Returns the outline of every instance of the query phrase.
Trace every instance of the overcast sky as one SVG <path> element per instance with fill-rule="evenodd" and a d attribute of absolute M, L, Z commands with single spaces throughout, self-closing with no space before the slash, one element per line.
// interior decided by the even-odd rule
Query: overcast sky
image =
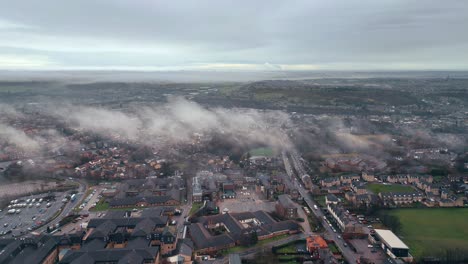
<path fill-rule="evenodd" d="M 85 0 L 75 1 L 53 0 L 0 0 L 0 69 L 87 69 L 188 70 L 411 70 L 419 69 L 468 70 L 468 0 L 428 0 L 358 0 L 354 1 L 308 0 L 223 1 L 219 0 L 168 1 L 148 0 Z"/>

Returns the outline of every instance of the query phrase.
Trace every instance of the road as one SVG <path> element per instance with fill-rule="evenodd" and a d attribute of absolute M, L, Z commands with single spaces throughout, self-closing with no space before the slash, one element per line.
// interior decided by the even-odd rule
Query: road
<path fill-rule="evenodd" d="M 337 246 L 343 254 L 344 258 L 350 263 L 357 263 L 359 256 L 352 251 L 349 247 L 344 247 L 344 241 L 340 238 L 338 233 L 333 232 L 331 228 L 325 221 L 323 217 L 324 215 L 322 211 L 315 202 L 311 198 L 308 191 L 296 180 L 294 180 L 294 183 L 301 196 L 305 199 L 304 200 L 311 209 L 311 210 L 317 218 L 322 224 L 325 229 L 325 233 L 329 239 L 330 238 L 335 241 Z M 299 155 L 296 151 L 292 151 L 291 156 L 293 161 L 292 163 L 296 171 L 300 173 L 306 174 L 305 170 L 301 163 Z M 294 173 L 291 168 L 288 161 L 285 165 L 286 170 L 290 177 L 296 179 L 296 177 L 293 177 Z M 318 209 L 314 209 L 316 205 Z"/>
<path fill-rule="evenodd" d="M 65 206 L 59 215 L 47 224 L 36 230 L 36 232 L 45 232 L 47 228 L 47 226 L 51 226 L 56 224 L 73 210 L 76 205 L 80 203 L 83 198 L 83 196 L 88 187 L 87 183 L 84 181 L 80 179 L 74 179 L 72 180 L 78 183 L 79 183 L 78 193 L 77 193 L 75 201 L 69 201 Z"/>
<path fill-rule="evenodd" d="M 192 207 L 192 206 L 193 205 L 188 203 L 180 207 L 181 213 L 181 215 L 176 219 L 175 219 L 177 222 L 177 227 L 178 237 L 179 239 L 183 239 L 184 237 L 184 232 L 183 232 L 185 227 L 184 222 L 185 222 Z"/>
<path fill-rule="evenodd" d="M 314 214 L 321 222 L 326 231 L 327 236 L 333 240 L 334 240 L 337 246 L 343 254 L 344 258 L 350 263 L 357 263 L 359 256 L 354 253 L 349 247 L 344 247 L 344 240 L 338 237 L 340 235 L 334 232 L 331 228 L 325 221 L 323 217 L 324 215 L 321 209 L 317 207 L 319 209 L 313 209 L 314 205 L 318 206 L 310 197 L 309 193 L 302 187 L 298 185 L 297 188 L 302 197 L 304 197 L 304 200 L 311 209 Z"/>

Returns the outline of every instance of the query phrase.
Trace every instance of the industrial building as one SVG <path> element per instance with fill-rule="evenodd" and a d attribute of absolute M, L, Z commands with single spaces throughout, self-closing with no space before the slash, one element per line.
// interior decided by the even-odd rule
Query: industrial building
<path fill-rule="evenodd" d="M 378 239 L 380 240 L 382 248 L 387 254 L 393 258 L 400 258 L 404 259 L 411 258 L 411 256 L 409 253 L 409 247 L 391 231 L 389 230 L 379 229 L 375 229 L 375 233 Z"/>

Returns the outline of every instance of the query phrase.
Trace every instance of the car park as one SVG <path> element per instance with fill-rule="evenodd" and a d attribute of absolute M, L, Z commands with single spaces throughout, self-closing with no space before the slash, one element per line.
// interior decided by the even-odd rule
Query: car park
<path fill-rule="evenodd" d="M 45 197 L 42 195 L 34 195 L 20 199 L 12 200 L 8 206 L 11 209 L 0 212 L 0 232 L 4 232 L 8 231 L 7 228 L 14 231 L 13 233 L 17 236 L 32 231 L 50 219 L 63 205 L 60 201 L 65 197 L 66 193 L 50 193 Z M 46 201 L 50 203 L 50 207 L 46 208 L 46 204 L 40 201 Z M 37 219 L 42 219 L 42 221 L 38 221 Z"/>

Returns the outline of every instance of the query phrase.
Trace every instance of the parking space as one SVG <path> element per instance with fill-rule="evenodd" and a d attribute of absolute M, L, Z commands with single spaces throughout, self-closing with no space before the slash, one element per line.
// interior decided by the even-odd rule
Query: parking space
<path fill-rule="evenodd" d="M 57 213 L 67 200 L 66 195 L 68 193 L 52 193 L 50 194 L 44 194 L 24 197 L 13 201 L 8 207 L 4 208 L 2 212 L 0 212 L 0 234 L 4 237 L 16 237 L 31 231 L 46 222 Z"/>
<path fill-rule="evenodd" d="M 247 191 L 238 191 L 236 198 L 232 199 L 225 199 L 224 201 L 220 202 L 219 207 L 221 211 L 226 209 L 230 212 L 236 212 L 255 211 L 259 210 L 270 211 L 275 211 L 275 203 L 267 201 L 260 200 L 257 194 L 253 191 L 245 190 Z"/>
<path fill-rule="evenodd" d="M 377 246 L 371 245 L 368 239 L 351 239 L 353 240 L 348 240 L 348 243 L 352 244 L 356 250 L 356 254 L 357 253 L 367 259 L 372 263 L 382 263 L 385 259 L 385 255 L 382 249 Z"/>
<path fill-rule="evenodd" d="M 80 210 L 81 208 L 81 213 L 88 213 L 90 209 L 96 205 L 102 197 L 101 194 L 104 188 L 105 187 L 97 186 L 91 188 L 91 192 L 85 197 L 83 201 L 79 207 Z"/>

